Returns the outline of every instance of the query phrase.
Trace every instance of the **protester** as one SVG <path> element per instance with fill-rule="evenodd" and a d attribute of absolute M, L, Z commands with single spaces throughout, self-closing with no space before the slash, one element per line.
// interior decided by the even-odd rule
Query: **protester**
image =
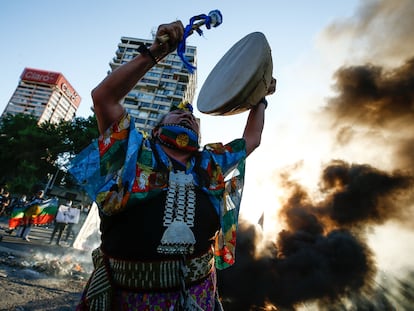
<path fill-rule="evenodd" d="M 77 310 L 221 310 L 216 285 L 216 267 L 222 269 L 234 264 L 235 242 L 241 191 L 243 186 L 245 158 L 259 146 L 264 123 L 264 114 L 267 102 L 264 98 L 250 110 L 242 137 L 227 144 L 216 143 L 207 145 L 201 150 L 199 146 L 200 129 L 190 104 L 183 103 L 164 116 L 148 139 L 135 129 L 131 117 L 120 104 L 121 100 L 155 63 L 176 49 L 183 36 L 183 24 L 179 21 L 158 26 L 156 38 L 167 35 L 170 40 L 161 42 L 157 38 L 148 49 L 141 48 L 141 54 L 112 72 L 91 92 L 100 133 L 98 144 L 100 158 L 93 170 L 89 160 L 98 154 L 93 145 L 79 156 L 73 163 L 72 173 L 89 190 L 95 185 L 93 197 L 100 208 L 101 226 L 101 245 L 93 254 L 95 269 L 88 282 Z M 227 183 L 224 178 L 235 169 L 236 174 Z M 275 79 L 269 89 L 269 94 L 275 92 Z M 85 172 L 91 172 L 85 181 Z"/>
<path fill-rule="evenodd" d="M 66 227 L 66 233 L 64 241 L 67 243 L 69 242 L 69 239 L 71 235 L 73 236 L 72 241 L 69 246 L 73 246 L 74 241 L 76 236 L 75 229 L 76 227 L 76 231 L 80 231 L 77 227 L 78 224 L 80 219 L 81 211 L 81 206 L 77 207 L 72 207 L 71 210 L 71 216 L 68 223 Z"/>
<path fill-rule="evenodd" d="M 10 204 L 11 202 L 10 194 L 9 191 L 6 190 L 5 192 L 4 190 L 0 196 L 0 217 L 6 215 Z"/>
<path fill-rule="evenodd" d="M 72 205 L 72 201 L 70 200 L 65 204 L 63 206 L 63 204 L 59 206 L 56 216 L 53 230 L 50 238 L 49 243 L 50 245 L 52 242 L 57 232 L 58 234 L 56 242 L 56 245 L 60 245 L 60 241 L 63 233 L 68 223 L 69 219 L 69 209 L 70 209 Z"/>
<path fill-rule="evenodd" d="M 44 201 L 44 192 L 43 190 L 39 190 L 36 194 L 36 195 L 27 205 L 27 207 L 24 212 L 23 223 L 23 224 L 20 235 L 21 236 L 23 240 L 30 241 L 29 236 L 29 234 L 32 228 L 34 220 L 41 211 L 39 204 L 43 203 Z"/>
<path fill-rule="evenodd" d="M 23 194 L 12 207 L 11 213 L 12 215 L 13 210 L 16 209 L 23 209 L 27 203 L 27 196 L 24 194 Z M 19 223 L 16 227 L 10 228 L 9 226 L 9 229 L 5 231 L 5 232 L 9 234 L 9 235 L 13 233 L 14 230 L 19 228 L 22 223 L 20 225 Z"/>

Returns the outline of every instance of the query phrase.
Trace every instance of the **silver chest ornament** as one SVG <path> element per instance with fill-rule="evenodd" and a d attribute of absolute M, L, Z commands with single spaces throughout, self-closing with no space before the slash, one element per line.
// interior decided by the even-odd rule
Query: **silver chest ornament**
<path fill-rule="evenodd" d="M 182 171 L 178 171 L 176 172 L 170 171 L 169 178 L 169 185 L 164 214 L 163 225 L 167 228 L 162 236 L 160 245 L 157 248 L 157 252 L 161 254 L 176 255 L 188 255 L 194 253 L 194 246 L 196 242 L 194 235 L 191 229 L 194 225 L 195 213 L 195 194 L 194 189 L 193 176 Z"/>
<path fill-rule="evenodd" d="M 193 253 L 196 241 L 193 233 L 191 229 L 194 225 L 195 213 L 195 202 L 196 198 L 194 190 L 193 176 L 182 171 L 174 172 L 170 170 L 169 179 L 169 185 L 164 213 L 163 224 L 167 228 L 163 234 L 160 245 L 157 248 L 157 252 L 161 254 L 174 255 L 181 255 L 181 289 L 179 298 L 174 308 L 174 311 L 204 311 L 189 294 L 185 285 L 185 279 L 188 273 L 188 268 L 185 262 L 185 256 Z"/>

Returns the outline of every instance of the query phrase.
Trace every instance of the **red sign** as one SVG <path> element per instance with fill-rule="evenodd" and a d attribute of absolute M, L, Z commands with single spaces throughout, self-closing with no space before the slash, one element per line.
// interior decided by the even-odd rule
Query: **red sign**
<path fill-rule="evenodd" d="M 80 102 L 81 98 L 75 90 L 61 73 L 56 72 L 46 71 L 36 69 L 26 68 L 22 74 L 21 79 L 27 81 L 32 81 L 36 82 L 49 84 L 58 86 L 62 91 L 70 100 L 74 104 L 79 107 Z"/>
<path fill-rule="evenodd" d="M 65 93 L 68 98 L 78 107 L 80 103 L 80 97 L 77 93 L 65 79 L 60 85 L 61 90 Z"/>
<path fill-rule="evenodd" d="M 56 85 L 58 79 L 61 74 L 60 73 L 52 72 L 26 68 L 23 73 L 21 77 L 22 80 L 34 81 L 44 83 L 55 85 Z"/>

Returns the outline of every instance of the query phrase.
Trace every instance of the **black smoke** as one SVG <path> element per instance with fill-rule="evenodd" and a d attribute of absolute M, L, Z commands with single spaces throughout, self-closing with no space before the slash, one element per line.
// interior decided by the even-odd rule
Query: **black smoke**
<path fill-rule="evenodd" d="M 337 95 L 328 100 L 320 115 L 329 120 L 331 126 L 325 130 L 334 133 L 336 147 L 344 148 L 358 146 L 360 151 L 381 160 L 364 163 L 351 162 L 339 159 L 331 160 L 322 170 L 319 183 L 315 187 L 320 196 L 316 199 L 300 185 L 289 179 L 289 172 L 281 174 L 284 188 L 288 194 L 280 213 L 280 220 L 285 229 L 280 232 L 270 241 L 264 239 L 260 226 L 242 222 L 239 229 L 235 266 L 218 273 L 219 288 L 226 311 L 271 310 L 294 310 L 308 303 L 316 303 L 319 310 L 409 310 L 414 304 L 414 272 L 407 271 L 406 278 L 400 279 L 383 273 L 376 263 L 375 255 L 367 243 L 367 234 L 374 228 L 391 221 L 398 222 L 410 230 L 414 228 L 412 220 L 414 201 L 414 57 L 410 57 L 391 68 L 371 61 L 361 65 L 340 67 L 334 75 L 334 89 Z M 381 21 L 382 30 L 372 36 L 366 35 L 362 40 L 371 44 L 372 59 L 378 56 L 394 60 L 407 53 L 412 53 L 413 41 L 406 39 L 411 38 L 413 18 L 407 18 L 414 9 L 414 2 L 404 0 L 392 1 L 372 1 L 364 6 L 353 21 L 356 25 L 355 30 L 365 34 Z M 338 24 L 329 30 L 332 38 L 343 30 L 345 24 Z M 401 41 L 399 46 L 404 53 L 397 54 L 398 50 L 397 39 Z M 384 163 L 383 154 L 386 149 L 388 162 Z M 257 249 L 257 245 L 265 243 L 264 247 Z M 388 40 L 378 40 L 386 35 Z"/>
<path fill-rule="evenodd" d="M 392 151 L 390 162 L 394 162 L 394 167 L 411 170 L 414 166 L 414 138 L 413 134 L 414 128 L 414 58 L 410 58 L 402 65 L 393 69 L 388 69 L 370 64 L 340 68 L 335 74 L 336 82 L 334 86 L 339 95 L 328 102 L 325 112 L 333 121 L 333 128 L 337 134 L 337 144 L 344 145 L 355 143 L 358 137 L 363 136 L 374 139 L 378 146 L 371 146 L 370 149 L 390 147 Z"/>
<path fill-rule="evenodd" d="M 268 242 L 264 249 L 257 254 L 256 247 L 262 240 L 259 226 L 246 223 L 241 223 L 236 256 L 236 265 L 219 273 L 219 285 L 226 310 L 258 310 L 268 305 L 287 308 L 293 308 L 301 303 L 316 300 L 338 304 L 344 296 L 349 297 L 363 291 L 372 291 L 375 287 L 373 281 L 376 271 L 375 259 L 365 240 L 365 234 L 370 225 L 376 225 L 399 216 L 398 209 L 399 203 L 405 202 L 406 194 L 412 191 L 412 178 L 408 176 L 383 172 L 366 165 L 349 164 L 342 161 L 334 161 L 326 166 L 321 176 L 321 191 L 326 196 L 321 200 L 314 202 L 300 185 L 286 179 L 285 187 L 292 192 L 280 212 L 281 219 L 287 228 L 280 232 L 273 242 Z"/>

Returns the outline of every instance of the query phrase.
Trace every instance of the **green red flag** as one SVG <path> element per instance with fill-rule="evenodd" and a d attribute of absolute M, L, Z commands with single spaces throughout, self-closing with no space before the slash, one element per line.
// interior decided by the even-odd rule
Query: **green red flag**
<path fill-rule="evenodd" d="M 53 222 L 55 218 L 58 208 L 58 198 L 53 198 L 43 201 L 45 202 L 34 204 L 37 205 L 37 211 L 36 215 L 31 216 L 32 220 L 32 224 L 38 225 L 47 224 Z M 33 208 L 33 205 L 28 205 L 22 207 L 14 208 L 11 214 L 9 221 L 9 228 L 13 229 L 22 224 L 23 220 L 25 216 L 25 211 L 30 208 Z"/>

